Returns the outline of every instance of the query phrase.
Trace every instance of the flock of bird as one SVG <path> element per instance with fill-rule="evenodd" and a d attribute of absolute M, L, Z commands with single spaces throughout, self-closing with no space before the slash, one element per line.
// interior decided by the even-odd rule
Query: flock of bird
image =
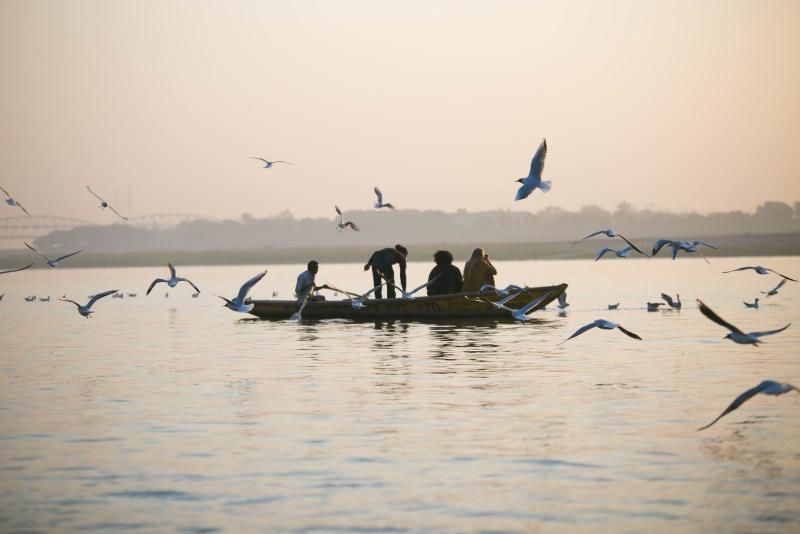
<path fill-rule="evenodd" d="M 571 244 L 575 244 L 599 235 L 621 239 L 628 245 L 621 249 L 601 248 L 595 258 L 595 262 L 610 252 L 623 259 L 633 251 L 645 257 L 656 256 L 663 247 L 672 248 L 672 260 L 676 259 L 678 252 L 697 253 L 708 263 L 699 246 L 717 249 L 713 245 L 697 240 L 692 241 L 660 239 L 655 242 L 650 256 L 624 236 L 611 229 L 604 229 L 592 233 Z M 530 321 L 530 313 L 551 296 L 549 291 L 518 308 L 511 308 L 510 303 L 528 290 L 513 284 L 501 289 L 488 285 L 481 286 L 479 294 L 494 293 L 500 300 L 488 300 L 482 296 L 468 298 L 485 303 L 505 312 L 518 321 Z M 514 200 L 524 200 L 537 189 L 545 193 L 551 189 L 552 183 L 541 179 L 547 152 L 547 142 L 543 139 L 532 159 L 528 176 L 517 179 L 520 184 Z M 699 310 L 705 317 L 729 331 L 725 338 L 735 343 L 757 346 L 762 337 L 784 332 L 792 323 L 773 330 L 745 332 L 723 319 L 707 305 L 698 299 Z M 767 380 L 742 393 L 712 422 L 698 429 L 704 431 L 758 393 L 778 396 L 799 389 L 790 384 Z M 228 309 L 240 313 L 249 313 L 255 306 L 248 298 L 249 291 L 268 273 L 264 270 L 246 281 L 240 288 L 236 296 L 230 299 L 216 294 Z M 370 295 L 384 285 L 391 285 L 401 292 L 401 299 L 411 299 L 417 292 L 431 284 L 433 279 L 407 292 L 385 277 L 384 282 L 359 295 L 325 286 L 348 295 L 353 309 L 363 309 Z M 618 330 L 632 339 L 641 340 L 640 336 L 617 323 L 603 319 L 596 319 L 578 329 L 558 345 L 565 343 L 593 329 Z M 775 288 L 761 292 L 768 297 L 775 296 L 787 281 L 798 282 L 794 279 L 764 266 L 744 266 L 723 273 L 752 270 L 761 275 L 775 274 L 782 278 Z M 195 291 L 193 298 L 200 294 L 199 288 L 190 280 L 177 276 L 174 266 L 168 262 L 170 278 L 155 278 L 147 289 L 148 296 L 157 284 L 164 283 L 172 289 L 182 282 L 189 284 Z M 118 296 L 118 289 L 101 292 L 91 296 L 85 305 L 65 297 L 60 300 L 74 304 L 79 314 L 88 319 L 94 312 L 91 307 L 101 299 L 111 295 Z M 52 259 L 25 241 L 26 247 L 43 258 L 49 267 L 54 268 L 62 261 L 80 253 L 83 249 Z M 351 221 L 344 221 L 341 209 L 335 205 L 338 232 L 348 228 L 359 232 L 359 226 Z M 87 185 L 87 191 L 98 200 L 102 209 L 108 208 L 123 220 L 128 220 Z M 383 194 L 378 187 L 374 187 L 376 209 L 395 209 L 394 205 L 383 202 Z M 675 299 L 662 292 L 662 298 L 670 308 L 680 310 L 682 306 L 679 294 Z M 7 205 L 18 208 L 28 215 L 28 211 L 2 187 Z M 292 162 L 253 157 L 264 164 L 264 169 L 270 169 L 277 163 L 291 165 Z M 307 295 L 297 312 L 291 316 L 290 320 L 300 320 L 308 301 Z M 562 292 L 558 297 L 558 307 L 563 312 L 570 305 L 566 301 L 566 293 Z M 34 263 L 0 272 L 0 275 L 29 269 Z M 647 302 L 647 311 L 657 311 L 663 302 Z M 759 298 L 752 303 L 743 302 L 747 307 L 758 308 Z M 619 303 L 608 305 L 608 310 L 618 310 Z"/>

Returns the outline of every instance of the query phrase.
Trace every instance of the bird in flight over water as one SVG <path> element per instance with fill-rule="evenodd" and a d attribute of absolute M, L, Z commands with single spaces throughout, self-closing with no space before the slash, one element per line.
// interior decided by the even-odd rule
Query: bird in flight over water
<path fill-rule="evenodd" d="M 200 291 L 194 283 L 189 280 L 185 278 L 177 277 L 175 268 L 171 263 L 167 263 L 170 273 L 170 278 L 166 279 L 158 278 L 153 281 L 147 290 L 146 295 L 149 295 L 153 288 L 159 283 L 167 283 L 168 287 L 174 288 L 180 282 L 185 282 L 192 286 L 197 294 L 199 295 Z"/>
<path fill-rule="evenodd" d="M 729 339 L 738 344 L 748 344 L 757 345 L 761 342 L 760 337 L 775 334 L 781 332 L 791 326 L 790 323 L 781 328 L 769 331 L 745 333 L 735 326 L 724 320 L 706 305 L 698 299 L 699 308 L 702 314 L 714 322 L 731 331 L 726 335 L 724 339 Z"/>
<path fill-rule="evenodd" d="M 749 270 L 753 270 L 757 273 L 761 275 L 766 275 L 770 273 L 770 272 L 776 274 L 786 280 L 797 282 L 797 280 L 795 279 L 777 272 L 772 269 L 761 266 L 746 266 L 735 269 L 727 271 L 723 271 L 724 274 L 730 273 L 738 271 Z"/>
<path fill-rule="evenodd" d="M 785 284 L 787 280 L 786 278 L 782 278 L 781 280 L 776 287 L 766 292 L 765 291 L 761 291 L 761 293 L 767 295 L 767 297 L 769 297 L 777 294 L 780 288 Z"/>
<path fill-rule="evenodd" d="M 623 240 L 628 244 L 630 248 L 643 255 L 650 256 L 640 249 L 623 235 L 616 232 L 612 229 L 609 228 L 592 233 L 579 240 L 570 244 L 574 245 L 592 237 L 603 234 L 610 238 L 619 237 Z"/>
<path fill-rule="evenodd" d="M 258 157 L 251 157 L 251 159 L 255 159 L 263 162 L 264 164 L 264 169 L 268 169 L 272 167 L 274 164 L 279 163 L 289 164 L 291 165 L 292 163 L 287 161 L 279 160 L 270 161 L 264 158 Z"/>
<path fill-rule="evenodd" d="M 253 286 L 263 278 L 267 272 L 267 270 L 265 270 L 250 279 L 242 285 L 236 297 L 231 300 L 221 296 L 215 295 L 225 301 L 224 306 L 236 312 L 243 313 L 248 313 L 254 308 L 254 304 L 245 302 L 247 295 Z"/>
<path fill-rule="evenodd" d="M 594 261 L 597 261 L 607 253 L 610 252 L 614 253 L 617 257 L 624 258 L 628 257 L 629 253 L 635 249 L 631 246 L 627 246 L 622 249 L 618 250 L 606 247 L 599 250 L 596 257 Z M 648 254 L 642 253 L 646 256 Z"/>
<path fill-rule="evenodd" d="M 796 391 L 800 392 L 800 389 L 788 383 L 782 383 L 771 380 L 764 380 L 758 385 L 742 393 L 715 419 L 710 423 L 698 429 L 699 432 L 712 426 L 721 418 L 740 407 L 744 403 L 756 395 L 760 393 L 768 395 L 778 396 L 792 391 Z"/>
<path fill-rule="evenodd" d="M 11 196 L 4 188 L 0 187 L 0 191 L 2 191 L 6 196 L 5 202 L 10 206 L 14 207 L 15 206 L 20 208 L 26 215 L 30 216 L 30 214 L 21 204 L 11 197 Z"/>
<path fill-rule="evenodd" d="M 29 268 L 34 264 L 32 263 L 22 267 L 12 269 L 1 271 L 0 270 L 0 275 L 25 270 Z"/>
<path fill-rule="evenodd" d="M 652 256 L 656 256 L 659 251 L 666 245 L 670 246 L 672 249 L 672 259 L 675 259 L 679 250 L 682 250 L 688 253 L 698 252 L 708 264 L 709 262 L 698 248 L 698 245 L 702 245 L 716 250 L 717 247 L 701 241 L 696 240 L 692 242 L 684 241 L 678 241 L 666 239 L 659 239 L 654 245 L 652 252 Z"/>
<path fill-rule="evenodd" d="M 101 201 L 100 207 L 104 209 L 104 208 L 108 208 L 112 211 L 122 219 L 124 220 L 128 220 L 128 218 L 122 215 L 118 212 L 111 206 L 101 197 L 91 190 L 91 188 L 87 185 L 86 187 L 89 192 L 99 200 Z"/>
<path fill-rule="evenodd" d="M 26 242 L 24 243 L 29 249 L 43 257 L 47 262 L 50 267 L 57 267 L 59 262 L 65 259 L 77 254 L 85 249 L 83 249 L 67 254 L 52 260 L 42 253 Z"/>
<path fill-rule="evenodd" d="M 383 194 L 378 187 L 374 187 L 374 192 L 376 196 L 376 201 L 374 207 L 378 209 L 384 208 L 388 208 L 393 210 L 396 208 L 392 204 L 388 203 L 383 203 Z"/>
<path fill-rule="evenodd" d="M 569 337 L 560 343 L 558 344 L 562 344 L 571 339 L 578 336 L 591 329 L 596 327 L 605 330 L 618 329 L 629 337 L 639 340 L 643 339 L 636 334 L 624 328 L 619 324 L 602 319 L 598 319 L 590 323 L 583 326 L 577 330 Z"/>
<path fill-rule="evenodd" d="M 86 305 L 82 305 L 72 300 L 64 298 L 59 299 L 59 300 L 72 303 L 76 305 L 79 313 L 86 318 L 90 318 L 91 314 L 95 312 L 90 309 L 94 303 L 100 299 L 110 295 L 115 294 L 118 290 L 109 290 L 92 296 Z"/>
<path fill-rule="evenodd" d="M 545 161 L 547 150 L 547 146 L 546 139 L 543 139 L 535 154 L 532 159 L 528 177 L 519 178 L 516 181 L 522 184 L 519 188 L 516 194 L 515 200 L 521 200 L 528 197 L 537 187 L 544 193 L 548 192 L 551 188 L 551 181 L 542 181 L 542 173 Z"/>
<path fill-rule="evenodd" d="M 350 221 L 344 222 L 342 213 L 338 206 L 334 206 L 338 215 L 338 224 L 337 222 L 338 232 L 348 227 L 355 231 L 360 231 L 360 228 L 354 223 Z"/>

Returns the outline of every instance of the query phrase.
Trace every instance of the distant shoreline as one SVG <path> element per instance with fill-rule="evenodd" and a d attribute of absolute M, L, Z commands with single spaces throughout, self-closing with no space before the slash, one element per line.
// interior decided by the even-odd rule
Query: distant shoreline
<path fill-rule="evenodd" d="M 64 262 L 58 268 L 129 267 L 139 267 L 163 265 L 167 261 L 182 265 L 239 265 L 288 264 L 305 263 L 311 259 L 329 263 L 354 263 L 365 262 L 377 247 L 358 246 L 354 247 L 276 248 L 243 250 L 187 251 L 148 251 L 119 254 L 105 254 L 88 250 Z M 603 247 L 622 248 L 625 243 L 618 239 L 594 238 L 572 246 L 567 242 L 493 243 L 457 244 L 408 244 L 410 261 L 423 261 L 432 260 L 433 253 L 440 249 L 450 250 L 458 262 L 464 262 L 476 247 L 483 247 L 492 259 L 504 261 L 517 260 L 557 260 L 586 259 L 593 260 L 598 250 Z M 800 233 L 756 235 L 752 234 L 709 237 L 701 236 L 697 239 L 716 245 L 719 250 L 703 249 L 704 254 L 709 257 L 766 256 L 800 256 Z M 0 254 L 0 266 L 6 267 L 35 262 L 34 268 L 48 268 L 41 258 L 26 250 L 11 250 Z M 634 239 L 640 247 L 649 252 L 655 239 Z M 658 257 L 668 258 L 671 252 L 667 249 L 660 252 Z M 393 242 L 387 242 L 385 246 L 393 246 Z"/>

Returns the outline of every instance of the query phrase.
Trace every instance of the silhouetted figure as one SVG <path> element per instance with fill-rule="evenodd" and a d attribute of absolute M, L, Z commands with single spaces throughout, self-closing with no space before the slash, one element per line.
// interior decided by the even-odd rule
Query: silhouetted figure
<path fill-rule="evenodd" d="M 427 289 L 427 295 L 440 295 L 457 293 L 461 292 L 463 281 L 461 272 L 456 266 L 452 265 L 453 259 L 453 255 L 449 251 L 443 250 L 439 250 L 434 255 L 434 260 L 436 265 L 430 272 L 428 280 L 432 281 Z"/>
<path fill-rule="evenodd" d="M 374 252 L 368 261 L 364 266 L 364 271 L 372 269 L 373 282 L 373 286 L 379 286 L 384 281 L 381 274 L 389 281 L 395 282 L 393 265 L 398 263 L 400 270 L 400 280 L 403 291 L 407 290 L 406 275 L 406 258 L 408 254 L 408 250 L 402 244 L 398 244 L 393 248 L 386 248 Z M 396 298 L 396 292 L 392 285 L 388 285 L 387 292 L 388 298 Z M 382 299 L 382 290 L 379 288 L 375 290 L 375 298 Z"/>
<path fill-rule="evenodd" d="M 475 292 L 479 291 L 480 287 L 486 284 L 495 286 L 494 277 L 497 273 L 496 269 L 491 263 L 488 256 L 482 248 L 476 248 L 467 262 L 464 268 L 462 292 Z"/>

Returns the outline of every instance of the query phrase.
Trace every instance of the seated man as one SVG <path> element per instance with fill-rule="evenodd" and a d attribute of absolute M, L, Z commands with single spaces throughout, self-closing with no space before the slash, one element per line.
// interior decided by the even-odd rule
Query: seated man
<path fill-rule="evenodd" d="M 400 265 L 400 278 L 402 290 L 406 292 L 406 258 L 409 251 L 403 246 L 398 244 L 393 248 L 386 248 L 374 252 L 364 267 L 365 271 L 372 268 L 373 282 L 373 287 L 381 285 L 383 281 L 381 274 L 389 281 L 395 283 L 394 272 L 392 265 L 396 263 Z M 387 284 L 387 294 L 388 298 L 396 298 L 396 293 L 395 288 L 392 284 Z M 382 290 L 379 288 L 375 290 L 375 299 L 382 299 Z"/>
<path fill-rule="evenodd" d="M 305 300 L 308 296 L 309 300 L 325 300 L 323 295 L 312 295 L 312 291 L 315 291 L 327 288 L 327 285 L 317 286 L 315 284 L 315 276 L 318 272 L 319 266 L 318 261 L 312 260 L 307 263 L 307 270 L 298 275 L 295 290 L 295 294 L 298 301 Z"/>
<path fill-rule="evenodd" d="M 463 274 L 463 281 L 462 292 L 477 292 L 482 285 L 486 284 L 495 285 L 494 280 L 494 276 L 498 274 L 495 268 L 489 260 L 489 257 L 482 248 L 476 248 L 473 252 L 471 258 L 466 262 Z"/>
<path fill-rule="evenodd" d="M 461 292 L 463 283 L 461 271 L 456 266 L 452 265 L 453 259 L 453 255 L 449 251 L 439 250 L 434 255 L 434 259 L 436 266 L 431 270 L 428 280 L 433 280 L 427 288 L 427 295 L 440 295 L 457 293 Z"/>

